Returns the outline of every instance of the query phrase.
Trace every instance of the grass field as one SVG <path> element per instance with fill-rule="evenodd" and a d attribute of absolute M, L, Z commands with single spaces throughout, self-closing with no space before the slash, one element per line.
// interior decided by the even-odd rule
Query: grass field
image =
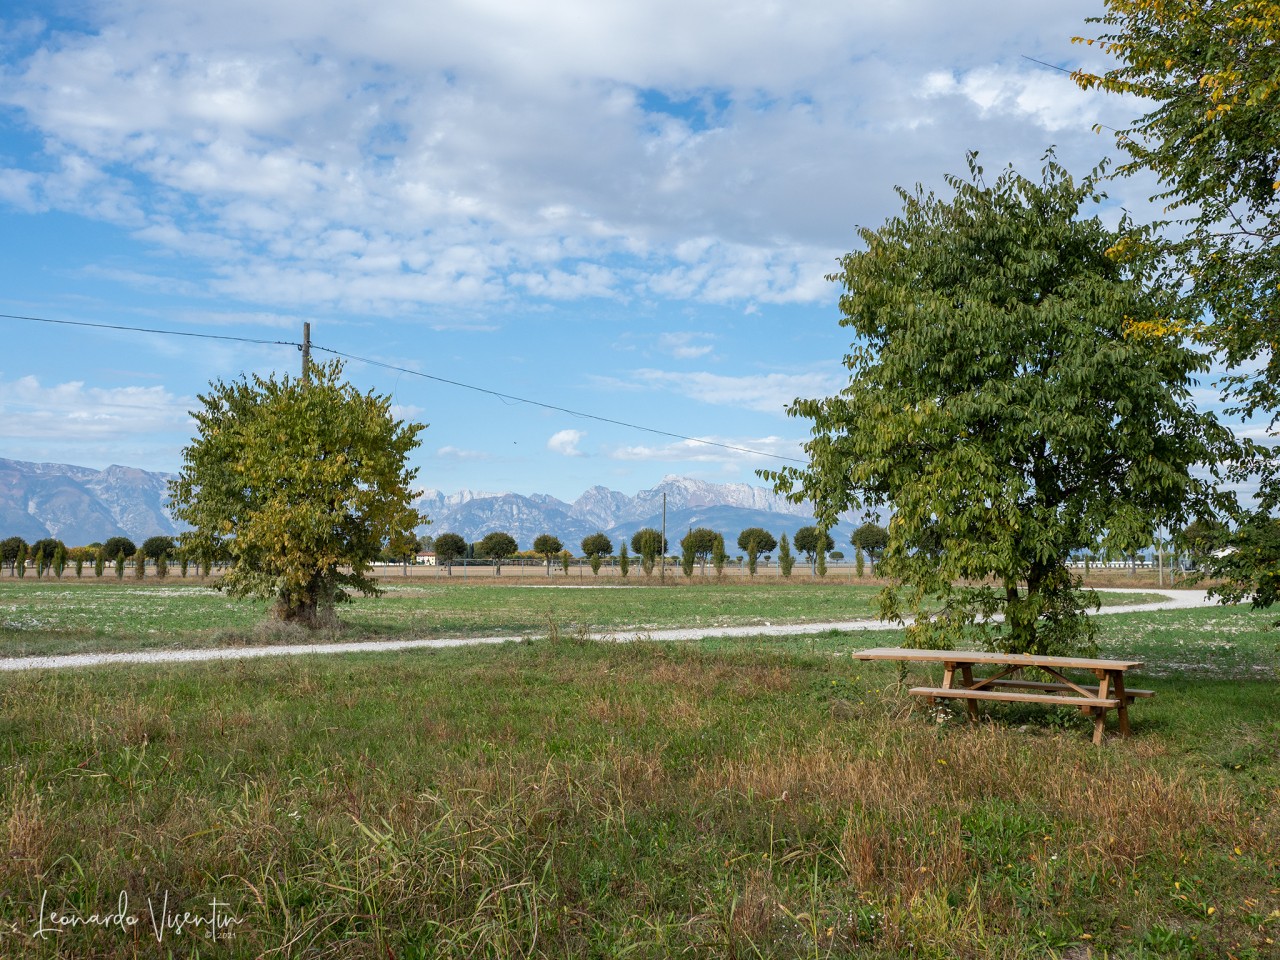
<path fill-rule="evenodd" d="M 621 645 L 584 640 L 568 627 L 496 647 L 207 665 L 10 674 L 0 679 L 0 957 L 508 957 L 1239 958 L 1275 957 L 1280 936 L 1280 723 L 1274 614 L 1225 608 L 1102 617 L 1104 652 L 1146 658 L 1141 680 L 1158 694 L 1133 708 L 1135 737 L 1093 748 L 1079 714 L 1007 707 L 976 728 L 908 701 L 894 664 L 863 665 L 847 654 L 887 637 L 874 634 Z M 207 630 L 212 607 L 194 612 L 183 636 Z M 39 939 L 53 914 L 82 921 Z M 212 899 L 229 937 L 208 938 Z M 579 591 L 591 605 L 608 591 Z M 184 911 L 200 922 L 174 925 Z"/>
<path fill-rule="evenodd" d="M 643 581 L 549 587 L 535 581 L 403 582 L 391 576 L 381 599 L 360 598 L 340 608 L 342 627 L 324 639 L 419 638 L 477 636 L 544 637 L 553 624 L 563 632 L 602 632 L 624 628 L 747 626 L 771 623 L 807 623 L 873 619 L 877 586 L 795 580 L 695 582 L 658 587 Z M 210 587 L 180 582 L 45 581 L 0 579 L 0 656 L 185 648 L 305 641 L 299 632 L 261 626 L 267 604 L 229 599 Z M 1099 595 L 1109 605 L 1159 600 L 1159 595 L 1138 593 Z"/>

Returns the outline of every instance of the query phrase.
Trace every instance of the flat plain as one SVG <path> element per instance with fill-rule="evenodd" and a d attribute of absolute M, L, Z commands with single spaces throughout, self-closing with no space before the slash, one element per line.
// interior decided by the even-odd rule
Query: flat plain
<path fill-rule="evenodd" d="M 852 633 L 619 645 L 596 640 L 591 624 L 796 617 L 810 622 L 869 615 L 873 588 L 822 584 L 732 589 L 710 584 L 664 589 L 548 590 L 469 585 L 442 597 L 409 586 L 343 611 L 353 636 L 433 629 L 511 630 L 512 642 L 484 648 L 3 675 L 0 689 L 0 955 L 79 957 L 832 957 L 1272 958 L 1280 935 L 1280 722 L 1275 613 L 1234 607 L 1110 615 L 1099 620 L 1103 654 L 1144 658 L 1140 681 L 1158 694 L 1134 707 L 1134 737 L 1093 747 L 1077 712 L 995 707 L 978 726 L 911 701 L 904 688 L 927 674 L 851 659 L 856 648 L 893 642 L 893 635 Z M 0 643 L 207 643 L 221 630 L 243 642 L 271 642 L 255 624 L 263 610 L 201 588 L 148 584 L 0 586 Z M 225 923 L 214 940 L 206 921 L 164 928 L 166 915 L 209 919 L 212 900 Z M 84 921 L 50 931 L 50 912 Z M 101 923 L 114 910 L 137 922 Z"/>

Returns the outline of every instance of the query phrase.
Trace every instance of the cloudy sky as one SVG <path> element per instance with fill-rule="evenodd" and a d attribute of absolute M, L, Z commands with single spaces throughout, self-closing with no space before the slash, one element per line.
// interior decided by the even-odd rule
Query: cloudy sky
<path fill-rule="evenodd" d="M 316 346 L 551 405 L 758 452 L 745 453 L 571 415 L 356 361 L 346 368 L 355 383 L 393 395 L 401 414 L 430 424 L 416 458 L 423 486 L 575 495 L 596 482 L 632 493 L 671 473 L 754 482 L 754 470 L 798 453 L 807 428 L 783 414 L 787 401 L 838 389 L 847 341 L 837 323 L 834 288 L 823 279 L 863 225 L 875 227 L 898 209 L 894 185 L 939 185 L 977 148 L 989 170 L 1010 162 L 1031 173 L 1050 144 L 1073 171 L 1085 172 L 1111 151 L 1092 125 L 1125 126 L 1141 105 L 1076 89 L 1067 76 L 1023 58 L 1100 68 L 1093 50 L 1071 44 L 1101 0 L 892 0 L 886 3 L 741 0 L 372 0 L 126 0 L 110 3 L 10 0 L 0 21 L 0 313 L 295 342 L 306 319 Z M 0 319 L 0 457 L 104 466 L 113 462 L 173 471 L 191 431 L 186 412 L 210 379 L 299 367 L 296 347 L 137 334 Z M 1148 183 L 1116 183 L 1110 205 L 1143 210 Z"/>

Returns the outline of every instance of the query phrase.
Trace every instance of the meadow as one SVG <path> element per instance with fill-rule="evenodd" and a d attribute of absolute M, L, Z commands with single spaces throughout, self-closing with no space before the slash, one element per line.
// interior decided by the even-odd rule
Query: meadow
<path fill-rule="evenodd" d="M 536 592 L 528 633 L 495 647 L 0 675 L 0 956 L 82 957 L 520 957 L 1267 958 L 1280 940 L 1280 724 L 1276 614 L 1233 607 L 1101 617 L 1103 653 L 1145 658 L 1140 681 L 1158 694 L 1133 708 L 1134 737 L 1093 747 L 1078 713 L 994 707 L 977 726 L 911 701 L 903 690 L 923 674 L 851 659 L 854 649 L 894 642 L 894 635 L 830 632 L 814 636 L 623 644 L 595 641 L 582 625 L 656 608 L 670 616 L 767 617 L 794 603 L 808 613 L 828 602 L 820 584 L 786 596 L 734 597 L 728 608 L 688 587 L 614 608 L 612 596 L 647 590 Z M 502 599 L 470 588 L 449 602 L 393 592 L 366 612 L 375 633 L 442 608 L 463 619 Z M 253 631 L 254 610 L 225 610 L 221 596 L 196 594 L 195 607 L 148 628 L 190 639 L 213 629 Z M 151 599 L 126 593 L 99 607 L 101 620 L 126 626 Z M 2 631 L 6 646 L 27 629 L 57 635 L 58 617 Z M 862 601 L 840 586 L 845 610 Z"/>
<path fill-rule="evenodd" d="M 529 637 L 546 634 L 551 626 L 570 633 L 585 629 L 598 634 L 625 628 L 709 627 L 836 622 L 875 618 L 874 598 L 880 586 L 804 578 L 759 580 L 671 579 L 665 586 L 638 578 L 624 585 L 618 579 L 551 586 L 537 579 L 406 580 L 393 576 L 384 578 L 382 598 L 358 598 L 340 607 L 341 627 L 323 635 L 325 641 L 482 636 Z M 20 580 L 0 579 L 0 656 L 16 656 L 274 644 L 310 640 L 303 632 L 265 623 L 267 603 L 230 599 L 211 586 L 172 578 L 167 581 Z M 1131 594 L 1100 594 L 1106 605 L 1149 602 L 1163 597 L 1137 591 Z"/>

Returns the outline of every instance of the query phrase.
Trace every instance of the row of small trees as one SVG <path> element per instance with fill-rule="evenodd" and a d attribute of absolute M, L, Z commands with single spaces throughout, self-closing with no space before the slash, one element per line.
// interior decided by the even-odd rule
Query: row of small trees
<path fill-rule="evenodd" d="M 449 571 L 456 560 L 476 558 L 492 561 L 499 576 L 502 562 L 519 553 L 518 544 L 510 534 L 496 530 L 475 543 L 469 543 L 458 533 L 444 533 L 434 538 L 433 546 L 437 561 Z M 700 562 L 704 575 L 709 561 L 720 574 L 728 559 L 723 535 L 704 527 L 690 529 L 680 542 L 682 571 L 689 577 Z M 790 576 L 796 559 L 786 533 L 779 540 L 763 528 L 753 527 L 742 531 L 737 538 L 737 546 L 743 551 L 750 576 L 756 575 L 759 558 L 777 551 L 780 569 L 784 576 Z M 652 574 L 659 557 L 667 553 L 670 544 L 656 528 L 642 528 L 627 541 L 618 544 L 617 565 L 621 574 L 627 576 L 634 556 L 647 576 Z M 808 526 L 796 531 L 793 548 L 804 556 L 816 574 L 825 574 L 825 559 L 835 545 L 829 534 L 815 526 Z M 866 523 L 855 532 L 850 540 L 855 548 L 858 573 L 863 574 L 864 554 L 875 559 L 888 541 L 888 532 L 874 523 Z M 548 576 L 557 561 L 567 575 L 573 556 L 558 537 L 545 532 L 534 539 L 531 552 L 545 560 Z M 596 532 L 582 539 L 580 546 L 594 573 L 598 574 L 606 558 L 614 556 L 614 543 L 604 532 Z"/>
<path fill-rule="evenodd" d="M 87 565 L 97 577 L 103 576 L 108 565 L 112 566 L 117 577 L 123 577 L 126 561 L 132 559 L 136 577 L 143 577 L 149 560 L 159 578 L 167 577 L 170 560 L 177 562 L 182 576 L 186 577 L 192 566 L 207 577 L 216 558 L 209 556 L 199 556 L 178 546 L 172 537 L 154 536 L 145 540 L 140 547 L 127 537 L 120 536 L 82 546 L 68 547 L 58 538 L 44 538 L 31 543 L 16 535 L 0 540 L 0 567 L 7 566 L 11 575 L 22 579 L 30 568 L 38 579 L 48 573 L 60 579 L 69 567 L 78 578 L 83 576 Z"/>

